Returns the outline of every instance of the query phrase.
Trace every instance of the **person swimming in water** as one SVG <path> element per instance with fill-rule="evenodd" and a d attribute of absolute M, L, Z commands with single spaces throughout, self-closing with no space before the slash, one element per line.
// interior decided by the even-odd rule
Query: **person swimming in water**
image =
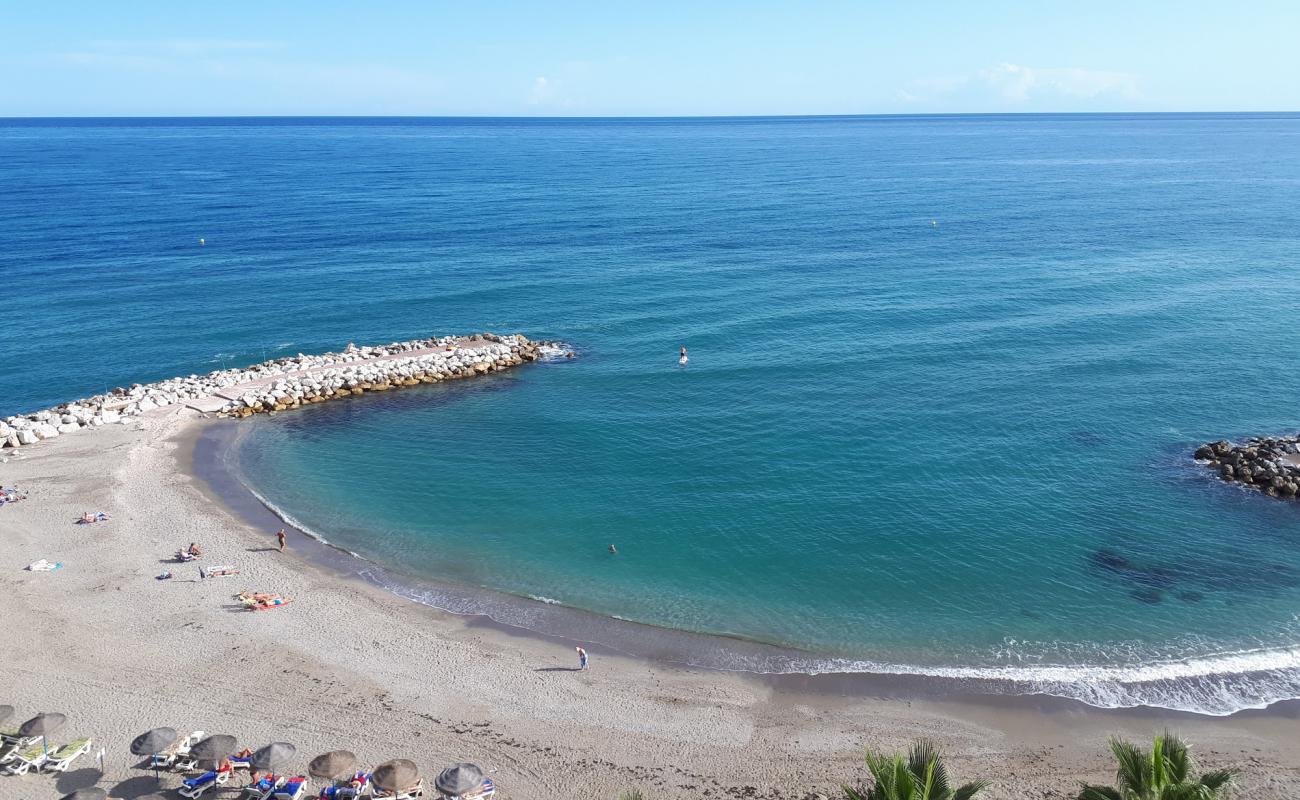
<path fill-rule="evenodd" d="M 685 346 L 681 346 L 680 351 L 679 364 L 684 365 L 688 363 L 688 359 L 687 350 Z"/>
<path fill-rule="evenodd" d="M 618 553 L 617 549 L 614 544 L 610 544 L 608 549 L 611 554 L 616 554 Z"/>

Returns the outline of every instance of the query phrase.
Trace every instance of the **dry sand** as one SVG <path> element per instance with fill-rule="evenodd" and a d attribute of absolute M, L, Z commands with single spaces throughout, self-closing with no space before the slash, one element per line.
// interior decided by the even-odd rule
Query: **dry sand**
<path fill-rule="evenodd" d="M 838 797 L 838 785 L 862 776 L 862 748 L 900 749 L 919 735 L 938 741 L 957 779 L 990 778 L 989 798 L 1074 798 L 1080 780 L 1106 781 L 1112 774 L 1104 737 L 1115 732 L 1140 740 L 1169 724 L 1191 738 L 1205 767 L 1241 766 L 1251 799 L 1300 797 L 1300 723 L 1288 708 L 1217 719 L 1151 711 L 1107 712 L 1056 701 L 973 701 L 865 696 L 830 680 L 783 679 L 687 669 L 618 656 L 592 646 L 592 671 L 574 672 L 573 644 L 508 631 L 430 609 L 334 574 L 293 553 L 275 553 L 273 531 L 252 529 L 213 499 L 189 472 L 191 444 L 202 421 L 191 411 L 167 408 L 127 425 L 67 436 L 1 455 L 0 483 L 30 490 L 29 500 L 0 508 L 0 578 L 5 636 L 0 653 L 0 702 L 15 704 L 19 721 L 41 711 L 65 711 L 70 722 L 56 739 L 88 734 L 106 749 L 104 774 L 85 756 L 66 774 L 0 777 L 0 798 L 51 799 L 95 782 L 126 800 L 157 790 L 154 779 L 126 749 L 133 736 L 160 725 L 227 733 L 254 748 L 274 739 L 294 742 L 304 763 L 315 753 L 347 747 L 371 765 L 391 757 L 411 757 L 427 776 L 455 761 L 473 761 L 495 777 L 505 798 L 614 798 L 623 788 L 642 788 L 650 798 Z M 206 547 L 205 564 L 236 564 L 242 575 L 198 581 L 196 566 L 161 563 L 190 540 Z M 263 613 L 244 612 L 231 599 L 241 589 L 279 591 L 297 599 L 291 606 Z M 54 573 L 28 573 L 23 566 L 42 557 L 65 565 Z M 85 510 L 106 511 L 111 522 L 83 526 L 72 523 Z M 239 779 L 209 797 L 234 796 Z M 171 581 L 153 580 L 165 568 L 178 575 Z"/>

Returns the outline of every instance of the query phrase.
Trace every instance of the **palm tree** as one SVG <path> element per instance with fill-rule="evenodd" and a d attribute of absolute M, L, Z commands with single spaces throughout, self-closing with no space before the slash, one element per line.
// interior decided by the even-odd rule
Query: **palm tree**
<path fill-rule="evenodd" d="M 1149 753 L 1119 738 L 1110 738 L 1110 747 L 1118 762 L 1117 787 L 1084 785 L 1078 800 L 1213 800 L 1224 795 L 1219 794 L 1231 786 L 1237 773 L 1235 769 L 1224 769 L 1205 773 L 1195 780 L 1191 776 L 1196 769 L 1187 746 L 1179 737 L 1167 731 L 1154 737 L 1153 748 Z"/>
<path fill-rule="evenodd" d="M 869 788 L 843 786 L 845 800 L 969 800 L 988 785 L 987 781 L 975 781 L 953 789 L 949 785 L 946 768 L 934 744 L 924 739 L 912 744 L 906 759 L 897 754 L 890 756 L 869 752 L 864 756 L 874 784 Z"/>

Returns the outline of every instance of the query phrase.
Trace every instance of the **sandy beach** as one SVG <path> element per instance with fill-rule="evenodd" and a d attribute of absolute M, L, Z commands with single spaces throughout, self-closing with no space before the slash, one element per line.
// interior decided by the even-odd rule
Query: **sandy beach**
<path fill-rule="evenodd" d="M 1141 741 L 1168 725 L 1189 737 L 1204 768 L 1238 766 L 1251 798 L 1300 797 L 1300 724 L 1294 707 L 1216 718 L 1143 710 L 1111 712 L 1048 699 L 935 699 L 865 694 L 850 680 L 765 677 L 681 668 L 617 655 L 591 645 L 592 670 L 577 673 L 574 644 L 432 610 L 332 572 L 295 552 L 301 540 L 291 537 L 286 555 L 274 551 L 274 530 L 255 529 L 220 503 L 191 470 L 193 443 L 207 421 L 191 410 L 171 406 L 133 421 L 1 453 L 0 483 L 29 490 L 28 500 L 0 507 L 0 585 L 6 598 L 2 702 L 15 705 L 17 722 L 43 711 L 61 711 L 70 719 L 55 741 L 87 734 L 106 750 L 102 776 L 91 753 L 64 774 L 0 777 L 0 799 L 52 799 L 96 783 L 118 798 L 136 798 L 157 790 L 155 780 L 126 749 L 133 736 L 158 725 L 231 734 L 253 749 L 276 739 L 296 744 L 302 763 L 326 749 L 350 748 L 369 766 L 389 758 L 410 757 L 427 777 L 458 760 L 479 763 L 509 798 L 613 798 L 623 789 L 640 788 L 653 798 L 838 796 L 838 786 L 863 776 L 862 749 L 900 749 L 917 736 L 937 740 L 957 779 L 988 778 L 990 798 L 1073 798 L 1080 781 L 1107 781 L 1113 772 L 1104 737 L 1116 733 Z M 241 575 L 200 581 L 196 564 L 167 564 L 175 550 L 195 540 L 206 549 L 202 564 L 232 564 Z M 249 613 L 231 599 L 239 590 L 280 591 L 296 602 L 268 613 Z M 109 522 L 78 526 L 73 520 L 86 510 L 109 513 Z M 41 558 L 64 565 L 50 573 L 24 571 L 23 566 Z M 213 796 L 234 796 L 238 778 Z M 153 577 L 170 568 L 176 578 L 160 582 Z M 163 775 L 163 786 L 177 786 L 178 776 Z"/>

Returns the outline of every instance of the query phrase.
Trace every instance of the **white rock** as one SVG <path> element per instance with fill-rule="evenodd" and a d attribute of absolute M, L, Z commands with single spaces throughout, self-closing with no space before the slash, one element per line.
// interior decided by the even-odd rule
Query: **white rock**
<path fill-rule="evenodd" d="M 70 423 L 65 423 L 57 426 L 57 431 L 62 434 L 74 432 L 80 430 L 80 425 L 74 421 Z"/>
<path fill-rule="evenodd" d="M 17 434 L 19 442 L 24 445 L 36 444 L 40 439 L 33 430 L 29 429 L 18 430 Z"/>
<path fill-rule="evenodd" d="M 48 439 L 57 437 L 60 433 L 55 427 L 47 423 L 42 422 L 33 427 L 33 431 L 39 439 Z"/>

